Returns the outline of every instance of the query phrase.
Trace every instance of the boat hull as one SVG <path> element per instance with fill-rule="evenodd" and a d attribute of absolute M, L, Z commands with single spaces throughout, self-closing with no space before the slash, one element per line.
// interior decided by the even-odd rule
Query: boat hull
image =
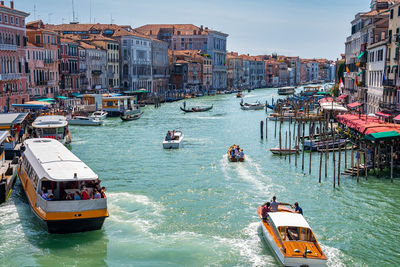
<path fill-rule="evenodd" d="M 308 267 L 322 267 L 326 266 L 326 260 L 320 259 L 315 259 L 300 257 L 286 257 L 283 255 L 281 251 L 276 244 L 263 223 L 261 221 L 261 225 L 263 234 L 263 238 L 270 248 L 279 262 L 284 266 L 303 267 L 307 266 Z"/>
<path fill-rule="evenodd" d="M 166 149 L 179 149 L 183 140 L 184 136 L 183 133 L 179 138 L 178 140 L 167 141 L 163 141 L 163 148 Z"/>
<path fill-rule="evenodd" d="M 281 149 L 281 150 L 278 148 L 274 149 L 270 149 L 271 152 L 275 155 L 282 155 L 297 154 L 298 152 L 298 150 L 292 149 L 291 150 L 287 149 Z"/>
<path fill-rule="evenodd" d="M 228 154 L 227 156 L 229 161 L 232 162 L 243 162 L 246 160 L 243 158 L 239 158 L 239 160 L 235 157 L 230 157 Z"/>
<path fill-rule="evenodd" d="M 103 121 L 101 120 L 93 120 L 89 121 L 81 120 L 75 120 L 71 119 L 73 120 L 68 120 L 68 124 L 70 125 L 79 126 L 99 126 L 103 124 Z"/>
<path fill-rule="evenodd" d="M 97 230 L 101 229 L 103 224 L 106 217 L 99 217 L 95 218 L 91 218 L 79 219 L 70 220 L 48 221 L 43 221 L 44 226 L 49 233 L 56 233 L 60 234 L 80 232 L 91 231 Z"/>

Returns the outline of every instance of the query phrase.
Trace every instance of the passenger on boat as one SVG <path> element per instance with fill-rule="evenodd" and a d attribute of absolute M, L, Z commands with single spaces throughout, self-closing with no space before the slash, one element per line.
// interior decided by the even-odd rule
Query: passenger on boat
<path fill-rule="evenodd" d="M 74 195 L 71 193 L 67 193 L 66 198 L 64 199 L 69 200 L 73 200 L 74 199 Z"/>
<path fill-rule="evenodd" d="M 54 199 L 54 195 L 53 194 L 49 194 L 47 200 L 49 201 L 53 201 Z"/>
<path fill-rule="evenodd" d="M 289 206 L 294 207 L 291 204 L 279 202 L 276 201 L 276 196 L 273 196 L 271 203 L 271 211 L 273 212 L 277 212 L 278 210 L 278 206 L 281 205 Z"/>
<path fill-rule="evenodd" d="M 301 207 L 299 206 L 298 202 L 296 202 L 294 203 L 295 211 L 295 212 L 300 214 L 303 215 L 303 211 Z"/>
<path fill-rule="evenodd" d="M 85 187 L 87 186 L 83 186 L 82 188 L 81 195 L 82 200 L 86 200 L 90 199 L 89 193 L 87 188 Z"/>
<path fill-rule="evenodd" d="M 93 199 L 100 199 L 101 197 L 101 195 L 96 188 L 94 188 Z"/>
<path fill-rule="evenodd" d="M 166 141 L 170 141 L 171 139 L 171 133 L 169 130 L 168 132 L 165 139 Z"/>
<path fill-rule="evenodd" d="M 270 212 L 271 212 L 270 202 L 267 202 L 263 204 L 261 212 L 262 218 L 264 222 L 267 222 L 267 213 Z"/>
<path fill-rule="evenodd" d="M 79 191 L 76 191 L 74 194 L 74 200 L 81 200 L 81 195 L 80 197 Z"/>
<path fill-rule="evenodd" d="M 244 153 L 242 149 L 240 149 L 239 154 L 239 158 L 242 159 L 244 158 Z"/>
<path fill-rule="evenodd" d="M 106 190 L 107 189 L 103 186 L 100 192 L 101 194 L 101 198 L 106 198 L 105 192 Z"/>
<path fill-rule="evenodd" d="M 235 157 L 235 151 L 234 147 L 231 147 L 230 151 L 230 155 L 232 158 Z"/>
<path fill-rule="evenodd" d="M 237 149 L 235 149 L 235 156 L 236 160 L 239 160 L 240 156 L 239 154 L 239 150 Z"/>

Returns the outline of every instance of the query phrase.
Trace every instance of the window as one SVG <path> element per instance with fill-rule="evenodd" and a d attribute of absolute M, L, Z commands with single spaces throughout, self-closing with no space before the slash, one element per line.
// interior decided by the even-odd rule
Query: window
<path fill-rule="evenodd" d="M 10 16 L 10 24 L 14 24 L 14 17 L 12 16 Z"/>
<path fill-rule="evenodd" d="M 392 8 L 390 11 L 390 19 L 392 20 L 393 19 L 393 15 L 394 11 Z"/>
<path fill-rule="evenodd" d="M 38 44 L 39 44 L 41 39 L 40 36 L 41 35 L 36 35 L 35 38 L 35 43 Z"/>
<path fill-rule="evenodd" d="M 16 17 L 15 19 L 15 23 L 18 27 L 19 25 L 19 18 Z"/>
<path fill-rule="evenodd" d="M 398 17 L 400 17 L 400 5 L 398 8 Z"/>
<path fill-rule="evenodd" d="M 6 15 L 4 15 L 4 19 L 5 23 L 8 23 L 8 16 Z"/>
<path fill-rule="evenodd" d="M 0 22 L 2 22 L 2 14 L 0 12 Z"/>

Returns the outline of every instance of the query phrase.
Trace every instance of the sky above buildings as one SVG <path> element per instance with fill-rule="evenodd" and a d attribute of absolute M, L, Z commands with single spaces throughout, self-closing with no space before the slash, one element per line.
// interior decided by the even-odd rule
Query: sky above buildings
<path fill-rule="evenodd" d="M 369 10 L 370 0 L 195 0 L 74 0 L 75 16 L 80 23 L 111 23 L 136 27 L 146 24 L 172 24 L 191 23 L 198 26 L 203 25 L 229 34 L 228 43 L 228 50 L 254 55 L 276 53 L 291 56 L 300 56 L 306 58 L 320 58 L 337 59 L 344 50 L 344 43 L 346 38 L 350 33 L 350 23 L 357 12 Z M 73 20 L 72 0 L 14 0 L 16 8 L 30 13 L 28 21 L 38 19 L 54 24 L 67 23 Z M 9 6 L 9 0 L 5 0 L 7 6 Z"/>

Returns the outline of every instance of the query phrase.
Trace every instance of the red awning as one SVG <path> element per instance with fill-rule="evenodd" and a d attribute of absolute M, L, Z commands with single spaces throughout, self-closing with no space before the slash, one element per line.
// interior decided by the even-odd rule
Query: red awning
<path fill-rule="evenodd" d="M 352 109 L 355 108 L 356 108 L 362 105 L 362 104 L 358 102 L 353 102 L 355 103 L 348 104 L 347 106 Z"/>
<path fill-rule="evenodd" d="M 321 99 L 320 98 L 319 103 L 322 103 L 333 102 L 333 98 L 329 97 L 326 97 Z"/>
<path fill-rule="evenodd" d="M 400 114 L 393 119 L 396 121 L 400 121 Z"/>
<path fill-rule="evenodd" d="M 392 115 L 381 112 L 376 113 L 374 114 L 381 117 L 382 117 L 388 118 Z"/>
<path fill-rule="evenodd" d="M 344 94 L 341 95 L 335 100 L 339 101 L 344 99 L 348 97 L 348 95 Z"/>

